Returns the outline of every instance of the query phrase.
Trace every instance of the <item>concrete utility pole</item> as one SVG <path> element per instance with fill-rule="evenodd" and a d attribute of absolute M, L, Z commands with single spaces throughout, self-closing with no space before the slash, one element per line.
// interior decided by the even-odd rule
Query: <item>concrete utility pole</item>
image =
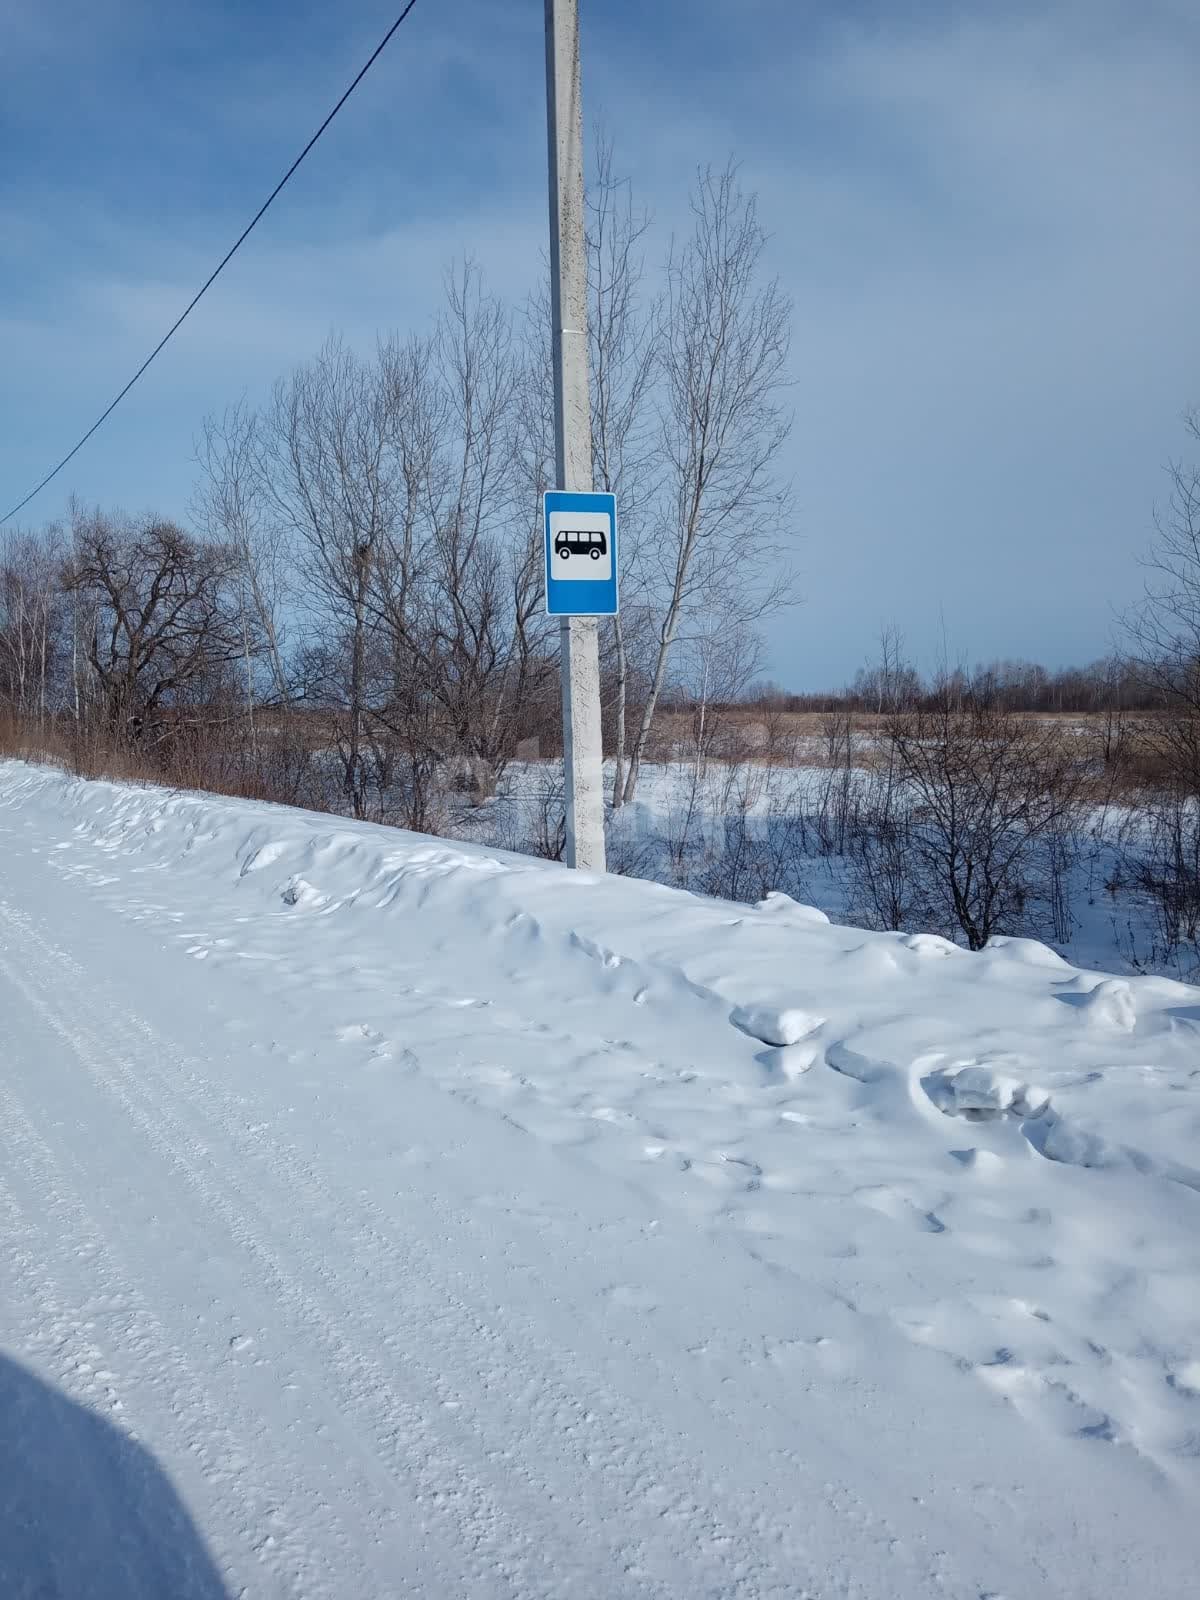
<path fill-rule="evenodd" d="M 556 457 L 556 488 L 579 492 L 592 492 L 592 450 L 588 380 L 587 271 L 584 211 L 583 139 L 578 0 L 545 0 L 551 269 Z M 604 872 L 605 852 L 597 618 L 583 616 L 564 619 L 560 626 L 566 808 L 566 856 L 569 866 Z"/>

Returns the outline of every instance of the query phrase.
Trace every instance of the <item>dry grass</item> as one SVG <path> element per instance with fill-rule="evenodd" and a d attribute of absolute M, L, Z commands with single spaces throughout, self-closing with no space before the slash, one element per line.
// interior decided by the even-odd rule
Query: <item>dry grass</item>
<path fill-rule="evenodd" d="M 312 810 L 330 810 L 328 799 L 312 784 L 299 788 L 285 781 L 282 763 L 271 761 L 281 747 L 273 743 L 259 760 L 238 740 L 222 741 L 205 728 L 178 727 L 168 741 L 147 746 L 113 741 L 104 728 L 78 729 L 73 721 L 24 722 L 0 709 L 0 756 L 52 766 L 81 778 L 162 787 L 304 806 Z"/>
<path fill-rule="evenodd" d="M 776 767 L 835 769 L 850 765 L 859 770 L 881 770 L 887 759 L 887 716 L 868 712 L 761 712 L 752 707 L 723 709 L 706 715 L 705 752 L 713 760 Z M 1092 808 L 1112 805 L 1137 806 L 1169 784 L 1169 763 L 1153 716 L 1146 713 L 1129 714 L 1118 722 L 1106 713 L 1012 712 L 1012 718 L 1061 732 L 1048 756 L 1070 752 L 1082 767 L 1080 799 Z M 663 714 L 652 742 L 651 759 L 663 762 L 691 758 L 696 745 L 696 717 L 678 710 Z"/>
<path fill-rule="evenodd" d="M 707 713 L 705 745 L 714 758 L 818 768 L 845 764 L 848 733 L 854 766 L 871 768 L 879 758 L 888 723 L 887 714 L 857 711 L 815 712 L 778 712 L 739 707 Z M 1090 761 L 1102 756 L 1106 719 L 1103 715 L 1011 712 L 1012 716 L 1042 725 L 1061 726 L 1064 739 L 1070 739 Z M 694 749 L 697 718 L 692 713 L 671 710 L 661 716 L 653 740 L 657 759 L 669 759 Z M 1126 730 L 1126 748 L 1132 755 L 1131 727 Z"/>
<path fill-rule="evenodd" d="M 279 713 L 260 723 L 261 757 L 251 758 L 242 729 L 179 725 L 166 743 L 152 746 L 113 742 L 103 729 L 80 730 L 69 719 L 21 720 L 0 706 L 0 755 L 49 764 L 83 778 L 165 786 L 330 810 L 331 798 L 295 777 L 331 739 L 331 720 L 322 713 Z M 886 716 L 862 712 L 759 712 L 754 708 L 732 708 L 709 713 L 705 724 L 705 754 L 714 761 L 777 767 L 878 769 L 886 759 Z M 1150 717 L 1129 717 L 1114 740 L 1112 722 L 1103 715 L 1012 713 L 1023 720 L 1061 725 L 1062 737 L 1086 768 L 1081 795 L 1089 805 L 1135 805 L 1166 783 L 1166 764 Z M 688 760 L 695 750 L 696 718 L 687 712 L 669 711 L 661 715 L 648 754 L 652 761 Z M 292 763 L 271 759 L 291 753 Z"/>

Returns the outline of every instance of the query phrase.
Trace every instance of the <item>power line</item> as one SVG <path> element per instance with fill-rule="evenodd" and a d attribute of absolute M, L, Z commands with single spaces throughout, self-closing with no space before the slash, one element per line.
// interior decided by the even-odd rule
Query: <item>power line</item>
<path fill-rule="evenodd" d="M 193 310 L 256 226 L 324 133 L 416 5 L 417 0 L 409 0 L 357 74 L 243 231 L 171 327 L 101 415 L 71 449 L 31 492 L 0 519 L 0 525 L 14 517 L 47 486 L 99 429 L 148 368 Z"/>

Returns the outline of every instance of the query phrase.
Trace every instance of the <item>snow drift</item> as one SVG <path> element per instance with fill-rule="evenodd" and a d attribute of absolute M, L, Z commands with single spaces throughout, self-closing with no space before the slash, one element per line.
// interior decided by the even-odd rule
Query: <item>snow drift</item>
<path fill-rule="evenodd" d="M 518 856 L 251 803 L 96 783 L 11 764 L 0 766 L 0 817 L 7 867 L 31 906 L 58 908 L 49 937 L 90 907 L 108 920 L 114 985 L 145 982 L 132 960 L 206 1002 L 252 1043 L 220 1067 L 206 1043 L 197 1076 L 229 1071 L 266 1129 L 282 1115 L 318 1182 L 331 1149 L 357 1152 L 327 1177 L 330 1207 L 365 1174 L 399 1205 L 387 1134 L 434 1103 L 456 1108 L 481 1195 L 515 1149 L 540 1152 L 521 1202 L 505 1201 L 505 1251 L 536 1235 L 522 1278 L 495 1287 L 543 1309 L 551 1290 L 577 1306 L 579 1331 L 605 1306 L 607 1334 L 571 1334 L 647 1412 L 645 1485 L 655 1483 L 654 1431 L 699 1454 L 707 1510 L 682 1515 L 687 1537 L 647 1530 L 623 1573 L 587 1507 L 591 1468 L 570 1479 L 593 1552 L 570 1580 L 547 1525 L 548 1575 L 506 1586 L 492 1566 L 490 1593 L 926 1595 L 1183 1593 L 1200 1550 L 1184 1506 L 1200 1484 L 1200 991 L 1160 978 L 1117 980 L 1079 971 L 1031 940 L 997 940 L 975 956 L 935 938 L 844 929 L 776 894 L 756 908 L 709 901 L 648 883 L 575 874 Z M 468 1181 L 454 1152 L 420 1167 L 427 1193 Z M 408 1126 L 406 1149 L 443 1140 L 435 1118 Z M 716 1505 L 728 1526 L 701 1549 L 693 1536 Z M 622 1239 L 619 1277 L 604 1238 Z"/>

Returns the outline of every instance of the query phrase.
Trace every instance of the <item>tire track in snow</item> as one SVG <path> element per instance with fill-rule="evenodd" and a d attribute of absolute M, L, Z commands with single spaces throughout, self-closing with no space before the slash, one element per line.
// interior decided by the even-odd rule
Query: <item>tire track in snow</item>
<path fill-rule="evenodd" d="M 325 1409 L 321 1434 L 332 1436 L 369 1482 L 369 1497 L 381 1515 L 397 1516 L 397 1486 L 407 1494 L 416 1486 L 412 1520 L 424 1523 L 428 1514 L 451 1526 L 441 1565 L 463 1566 L 451 1552 L 466 1556 L 466 1571 L 446 1580 L 449 1592 L 534 1594 L 544 1591 L 518 1585 L 516 1569 L 527 1563 L 533 1540 L 507 1522 L 433 1436 L 423 1407 L 397 1394 L 386 1372 L 361 1353 L 376 1346 L 367 1339 L 358 1349 L 335 1330 L 356 1320 L 351 1304 L 327 1296 L 321 1306 L 279 1248 L 278 1231 L 230 1167 L 218 1167 L 207 1148 L 221 1139 L 197 1140 L 185 1130 L 165 1101 L 143 1091 L 145 1083 L 166 1082 L 149 1061 L 106 1047 L 92 1026 L 78 1016 L 64 1017 L 62 975 L 82 975 L 70 958 L 43 939 L 28 920 L 0 902 L 0 918 L 17 925 L 26 944 L 36 946 L 56 976 L 53 1005 L 44 999 L 37 975 L 28 983 L 0 957 L 0 969 L 72 1051 L 100 1089 L 113 1098 L 148 1146 L 196 1198 L 269 1287 L 270 1297 L 249 1310 L 260 1327 L 279 1329 L 281 1309 L 291 1325 L 292 1337 L 277 1337 L 295 1376 L 302 1379 L 309 1399 Z M 396 1574 L 379 1572 L 365 1593 L 392 1593 Z M 279 1451 L 273 1439 L 265 1441 L 256 1459 L 271 1460 Z M 333 1378 L 337 1393 L 332 1405 L 322 1402 Z M 420 1580 L 418 1592 L 442 1578 L 432 1573 Z M 303 1213 L 304 1202 L 282 1212 L 290 1217 Z M 314 1348 L 321 1358 L 315 1365 L 304 1356 Z M 160 1187 L 168 1198 L 175 1183 Z"/>
<path fill-rule="evenodd" d="M 226 1537 L 218 1555 L 232 1560 L 231 1531 L 245 1552 L 237 1570 L 256 1569 L 254 1594 L 320 1596 L 351 1573 L 368 1579 L 353 1549 L 330 1523 L 319 1494 L 306 1489 L 302 1465 L 251 1408 L 239 1409 L 234 1429 L 214 1404 L 211 1384 L 148 1305 L 143 1292 L 96 1225 L 96 1205 L 82 1202 L 87 1175 L 69 1173 L 70 1160 L 52 1150 L 11 1088 L 11 1074 L 0 1082 L 0 1147 L 5 1151 L 0 1201 L 5 1215 L 4 1252 L 9 1268 L 10 1296 L 24 1303 L 22 1356 L 49 1373 L 68 1394 L 118 1423 L 137 1440 L 154 1444 L 154 1413 L 169 1416 L 205 1482 L 216 1528 L 203 1528 L 207 1538 L 217 1531 Z M 285 1537 L 276 1509 L 289 1496 L 299 1496 L 306 1513 L 307 1540 Z M 0 973 L 20 992 L 26 992 L 1 956 Z M 324 1551 L 336 1552 L 336 1564 L 328 1564 Z M 86 1295 L 77 1291 L 82 1279 L 89 1286 Z"/>
<path fill-rule="evenodd" d="M 731 1430 L 741 1483 L 730 1486 L 720 1454 L 698 1458 L 690 1428 L 673 1426 L 679 1411 L 653 1403 L 692 1379 L 639 1343 L 628 1351 L 656 1372 L 648 1411 L 622 1387 L 614 1394 L 599 1362 L 578 1357 L 566 1336 L 557 1338 L 515 1303 L 473 1274 L 448 1273 L 437 1243 L 446 1240 L 455 1263 L 467 1262 L 480 1243 L 475 1218 L 435 1185 L 418 1196 L 427 1219 L 415 1228 L 391 1209 L 375 1207 L 360 1189 L 326 1184 L 308 1156 L 275 1135 L 274 1104 L 225 1086 L 222 1063 L 186 1057 L 122 1004 L 108 999 L 105 1031 L 125 1040 L 136 1027 L 145 1044 L 137 1049 L 135 1083 L 157 1079 L 174 1112 L 187 1120 L 194 1143 L 237 1151 L 243 1173 L 255 1171 L 254 1193 L 287 1190 L 291 1215 L 316 1203 L 336 1213 L 338 1252 L 304 1264 L 340 1306 L 361 1295 L 364 1277 L 418 1285 L 417 1340 L 436 1332 L 433 1349 L 479 1352 L 469 1364 L 455 1357 L 419 1368 L 435 1404 L 455 1404 L 454 1419 L 484 1446 L 501 1436 L 506 1450 L 497 1463 L 503 1495 L 527 1486 L 539 1503 L 536 1519 L 548 1536 L 550 1515 L 580 1524 L 572 1496 L 596 1501 L 594 1537 L 625 1527 L 634 1570 L 619 1580 L 620 1593 L 680 1593 L 677 1582 L 660 1586 L 638 1565 L 647 1550 L 662 1570 L 695 1573 L 694 1593 L 797 1595 L 797 1580 L 779 1575 L 815 1570 L 821 1592 L 853 1592 L 868 1568 L 890 1582 L 900 1568 L 918 1591 L 935 1579 L 928 1552 L 897 1553 L 900 1537 L 877 1498 L 849 1475 L 833 1485 L 809 1471 L 800 1432 L 795 1450 L 766 1435 L 757 1446 L 716 1382 L 693 1397 Z M 377 1314 L 362 1324 L 392 1365 L 416 1373 L 420 1359 Z M 119 989 L 90 981 L 89 1009 Z M 666 1513 L 656 1527 L 640 1513 L 648 1496 Z M 937 1563 L 938 1584 L 960 1593 L 944 1559 Z M 595 1549 L 585 1592 L 593 1591 L 602 1551 Z M 449 1086 L 419 1062 L 423 1080 L 445 1092 Z M 666 1524 L 673 1519 L 683 1536 L 666 1548 Z M 782 1481 L 796 1486 L 791 1508 L 777 1489 Z M 496 1403 L 510 1402 L 497 1426 Z M 523 1030 L 550 1032 L 524 1021 Z"/>
<path fill-rule="evenodd" d="M 627 1482 L 605 1516 L 606 1525 L 628 1526 L 634 1506 L 649 1499 L 656 1521 L 686 1529 L 688 1545 L 719 1555 L 722 1568 L 736 1559 L 743 1576 L 722 1578 L 714 1589 L 711 1567 L 700 1566 L 689 1594 L 786 1596 L 794 1600 L 809 1592 L 790 1585 L 776 1589 L 771 1578 L 780 1563 L 763 1566 L 756 1553 L 767 1535 L 761 1509 L 744 1501 L 736 1524 L 728 1526 L 714 1507 L 737 1498 L 715 1490 L 692 1455 L 675 1451 L 669 1488 L 662 1484 L 663 1427 L 653 1429 L 654 1450 L 644 1449 L 648 1418 L 631 1415 L 597 1374 L 589 1372 L 572 1350 L 569 1369 L 530 1320 L 504 1329 L 491 1320 L 501 1311 L 480 1292 L 468 1303 L 453 1289 L 439 1258 L 409 1231 L 402 1250 L 395 1241 L 395 1222 L 361 1194 L 354 1195 L 355 1220 L 347 1232 L 359 1246 L 369 1244 L 373 1259 L 371 1274 L 424 1285 L 428 1298 L 421 1306 L 423 1330 L 436 1329 L 448 1343 L 461 1342 L 463 1328 L 470 1329 L 473 1344 L 489 1350 L 488 1368 L 497 1375 L 492 1403 L 507 1389 L 517 1394 L 501 1433 L 519 1441 L 534 1419 L 543 1436 L 503 1455 L 505 1468 L 518 1470 L 543 1507 L 562 1499 L 559 1487 L 585 1453 L 593 1471 L 584 1487 L 593 1504 L 597 1493 L 611 1497 L 606 1480 L 614 1470 Z M 312 1165 L 284 1140 L 246 1139 L 247 1116 L 253 1109 L 248 1099 L 196 1075 L 188 1058 L 172 1053 L 173 1063 L 194 1089 L 197 1104 L 222 1103 L 221 1130 L 249 1161 L 261 1161 L 266 1152 L 272 1172 L 285 1175 L 300 1204 L 316 1195 L 332 1210 L 345 1209 L 348 1197 L 335 1195 Z M 482 1443 L 487 1438 L 482 1424 L 472 1422 L 472 1390 L 441 1367 L 423 1370 L 444 1406 L 448 1404 Z M 679 1594 L 675 1582 L 662 1589 L 642 1567 L 646 1554 L 620 1546 L 614 1553 L 623 1592 Z M 423 1192 L 422 1203 L 435 1221 L 434 1235 L 444 1238 L 464 1229 L 464 1218 L 450 1213 L 436 1197 Z M 133 1016 L 132 1021 L 161 1056 L 163 1046 L 145 1020 Z M 693 1559 L 686 1545 L 671 1551 L 673 1566 Z M 581 1574 L 582 1593 L 593 1594 L 596 1578 L 594 1571 Z M 855 1507 L 848 1514 L 872 1522 L 865 1508 Z M 553 1594 L 563 1593 L 561 1571 L 554 1579 Z M 792 1557 L 798 1567 L 804 1560 L 798 1549 Z M 739 1534 L 738 1527 L 753 1528 L 752 1535 Z"/>
<path fill-rule="evenodd" d="M 580 1372 L 573 1356 L 570 1374 L 549 1347 L 535 1350 L 493 1326 L 491 1314 L 456 1297 L 434 1255 L 407 1233 L 403 1252 L 385 1230 L 396 1225 L 376 1212 L 366 1238 L 397 1281 L 421 1283 L 424 1293 L 415 1318 L 398 1332 L 368 1321 L 354 1306 L 355 1286 L 321 1261 L 306 1264 L 323 1283 L 319 1291 L 265 1243 L 273 1227 L 229 1166 L 217 1168 L 206 1146 L 231 1142 L 243 1157 L 261 1167 L 264 1153 L 247 1135 L 230 1098 L 205 1079 L 203 1092 L 226 1102 L 216 1138 L 198 1139 L 178 1121 L 179 1081 L 195 1075 L 140 1019 L 111 1017 L 118 1032 L 136 1026 L 154 1054 L 107 1048 L 87 1021 L 63 1017 L 63 969 L 85 980 L 75 963 L 10 907 L 0 907 L 54 978 L 55 1005 L 40 1008 L 160 1155 L 222 1221 L 240 1250 L 261 1263 L 277 1300 L 323 1350 L 346 1405 L 372 1433 L 381 1457 L 401 1482 L 418 1482 L 422 1508 L 451 1519 L 460 1548 L 472 1558 L 475 1583 L 510 1587 L 514 1594 L 560 1596 L 567 1576 L 550 1532 L 569 1535 L 577 1516 L 560 1486 L 574 1475 L 592 1513 L 599 1499 L 614 1581 L 624 1594 L 678 1594 L 652 1577 L 670 1528 L 670 1567 L 693 1574 L 690 1595 L 796 1596 L 795 1583 L 782 1584 L 778 1556 L 764 1563 L 762 1511 L 746 1503 L 731 1525 L 713 1508 L 734 1498 L 713 1493 L 694 1459 L 655 1431 L 652 1450 L 645 1447 L 646 1418 L 634 1416 L 600 1380 Z M 468 1474 L 429 1426 L 424 1408 L 398 1394 L 386 1371 L 360 1354 L 371 1348 L 388 1350 L 401 1368 L 419 1369 L 429 1404 L 457 1407 L 458 1434 L 477 1457 L 485 1445 L 486 1422 L 472 1422 L 479 1398 L 492 1406 L 508 1392 L 520 1398 L 502 1432 L 511 1447 L 474 1462 Z M 294 1207 L 311 1206 L 315 1194 L 335 1209 L 344 1205 L 297 1156 L 271 1141 L 267 1175 L 287 1181 Z M 447 1359 L 432 1366 L 416 1353 L 433 1330 Z M 596 1550 L 575 1574 L 582 1593 L 594 1592 Z M 657 1551 L 622 1535 L 635 1523 L 653 1526 Z M 513 1498 L 513 1470 L 517 1470 L 522 1527 L 500 1501 Z M 358 1330 L 353 1346 L 333 1331 L 338 1323 Z M 169 1056 L 178 1072 L 169 1079 L 153 1057 Z"/>

